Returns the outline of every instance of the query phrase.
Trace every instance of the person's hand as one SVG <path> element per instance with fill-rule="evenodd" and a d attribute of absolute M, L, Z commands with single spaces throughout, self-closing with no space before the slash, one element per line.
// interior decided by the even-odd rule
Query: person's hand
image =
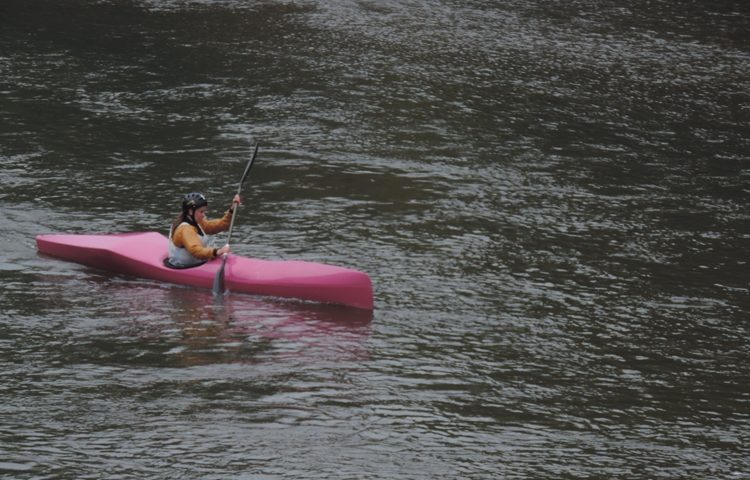
<path fill-rule="evenodd" d="M 217 250 L 217 257 L 230 253 L 230 247 L 228 244 L 222 247 Z"/>
<path fill-rule="evenodd" d="M 239 194 L 236 194 L 233 199 L 232 203 L 234 204 L 232 205 L 237 205 L 241 204 L 241 198 Z"/>

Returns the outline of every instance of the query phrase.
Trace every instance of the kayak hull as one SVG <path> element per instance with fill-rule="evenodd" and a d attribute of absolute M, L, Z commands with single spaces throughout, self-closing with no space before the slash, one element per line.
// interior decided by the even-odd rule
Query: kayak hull
<path fill-rule="evenodd" d="M 200 266 L 183 269 L 173 269 L 164 265 L 168 244 L 168 237 L 156 232 L 82 235 L 74 234 L 62 234 L 40 235 L 36 237 L 37 247 L 40 253 L 113 272 L 172 283 L 210 289 L 222 262 L 220 258 L 209 261 Z M 318 302 L 339 304 L 362 309 L 373 310 L 374 304 L 371 278 L 365 273 L 348 268 L 304 261 L 264 260 L 228 255 L 225 268 L 225 285 L 228 291 L 259 295 L 292 298 Z"/>

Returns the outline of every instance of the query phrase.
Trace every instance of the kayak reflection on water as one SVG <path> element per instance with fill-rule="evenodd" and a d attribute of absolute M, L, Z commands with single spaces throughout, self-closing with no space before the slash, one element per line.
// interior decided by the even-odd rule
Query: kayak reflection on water
<path fill-rule="evenodd" d="M 240 296 L 218 300 L 208 292 L 178 287 L 163 288 L 131 282 L 119 283 L 103 280 L 112 303 L 123 307 L 123 316 L 126 320 L 115 327 L 121 335 L 138 340 L 139 347 L 149 352 L 146 358 L 174 366 L 189 366 L 213 364 L 275 362 L 286 360 L 303 363 L 325 359 L 340 362 L 360 361 L 369 358 L 368 342 L 372 331 L 372 312 L 338 306 Z"/>

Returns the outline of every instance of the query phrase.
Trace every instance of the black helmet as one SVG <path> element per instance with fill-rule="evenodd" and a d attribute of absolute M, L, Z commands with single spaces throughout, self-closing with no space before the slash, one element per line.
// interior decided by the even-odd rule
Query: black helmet
<path fill-rule="evenodd" d="M 208 201 L 202 193 L 196 192 L 192 192 L 187 194 L 183 197 L 182 208 L 184 212 L 192 208 L 195 209 L 208 205 Z"/>

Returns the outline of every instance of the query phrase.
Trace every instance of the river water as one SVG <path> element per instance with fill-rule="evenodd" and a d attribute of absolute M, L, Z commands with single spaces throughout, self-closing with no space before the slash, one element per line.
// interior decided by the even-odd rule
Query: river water
<path fill-rule="evenodd" d="M 750 240 L 750 8 L 745 1 L 349 0 L 306 1 L 4 0 L 0 6 L 0 163 L 1 167 L 0 478 L 488 478 L 531 479 L 550 478 L 750 478 L 750 311 L 748 263 Z M 376 298 L 375 312 L 232 294 L 219 303 L 207 292 L 112 274 L 37 254 L 34 236 L 54 232 L 166 231 L 186 191 L 205 191 L 217 213 L 228 203 L 255 141 L 262 143 L 232 238 L 235 253 L 263 258 L 302 259 L 354 267 L 372 275 Z"/>

